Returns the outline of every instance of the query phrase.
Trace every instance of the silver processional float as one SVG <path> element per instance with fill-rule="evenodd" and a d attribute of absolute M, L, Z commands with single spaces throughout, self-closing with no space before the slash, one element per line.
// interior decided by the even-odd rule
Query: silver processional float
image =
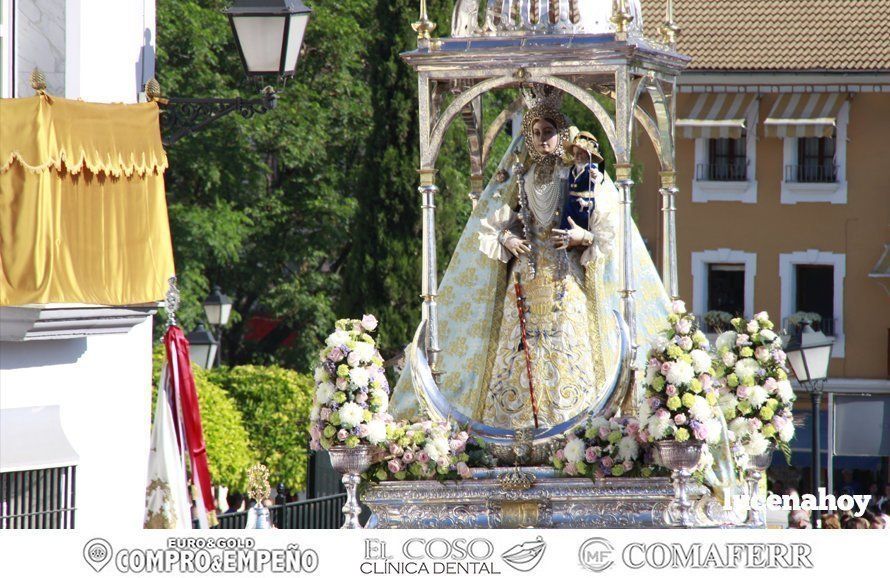
<path fill-rule="evenodd" d="M 678 519 L 674 489 L 667 478 L 590 480 L 557 477 L 551 468 L 542 467 L 559 438 L 592 416 L 635 411 L 639 398 L 635 376 L 640 350 L 633 246 L 631 155 L 634 132 L 639 126 L 651 141 L 659 161 L 664 235 L 661 246 L 661 281 L 669 299 L 678 299 L 675 211 L 674 99 L 678 76 L 691 60 L 674 49 L 676 32 L 669 0 L 660 39 L 644 37 L 640 0 L 456 0 L 450 37 L 432 38 L 434 28 L 421 1 L 417 49 L 401 55 L 418 74 L 420 138 L 420 186 L 423 232 L 422 321 L 406 354 L 406 370 L 415 396 L 430 418 L 458 422 L 486 442 L 499 463 L 513 465 L 479 472 L 471 479 L 458 482 L 405 481 L 376 483 L 366 490 L 361 500 L 373 510 L 371 526 L 384 528 L 431 527 L 651 527 L 728 525 L 726 514 L 704 485 L 686 484 L 678 501 L 686 505 L 682 520 Z M 495 138 L 522 106 L 520 98 L 503 109 L 486 129 L 483 125 L 483 95 L 493 90 L 533 86 L 549 86 L 577 99 L 596 117 L 615 154 L 615 182 L 619 203 L 618 268 L 618 306 L 612 312 L 618 337 L 609 371 L 594 403 L 570 419 L 554 425 L 517 429 L 489 426 L 455 406 L 439 387 L 443 356 L 450 354 L 440 346 L 435 223 L 436 161 L 448 127 L 459 117 L 465 124 L 470 161 L 470 196 L 475 206 L 487 191 L 482 178 Z M 736 485 L 731 462 L 723 465 L 715 484 L 732 493 Z M 491 187 L 520 175 L 505 173 L 506 155 Z M 614 101 L 614 114 L 601 103 L 604 97 Z M 516 139 L 507 154 L 515 153 Z"/>

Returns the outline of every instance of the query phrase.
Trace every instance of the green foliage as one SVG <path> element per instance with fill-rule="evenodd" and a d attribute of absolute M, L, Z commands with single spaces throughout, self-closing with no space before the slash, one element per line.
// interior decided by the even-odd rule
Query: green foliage
<path fill-rule="evenodd" d="M 265 464 L 270 470 L 270 480 L 273 486 L 282 483 L 293 491 L 305 489 L 308 459 L 309 419 L 314 383 L 312 377 L 279 367 L 239 366 L 210 371 L 207 375 L 209 380 L 225 390 L 234 401 L 243 418 L 243 424 L 250 436 L 251 446 L 255 449 L 259 462 Z"/>
<path fill-rule="evenodd" d="M 198 394 L 204 435 L 212 483 L 227 486 L 230 490 L 242 492 L 246 490 L 247 471 L 256 461 L 256 455 L 251 447 L 248 434 L 243 423 L 241 414 L 233 401 L 222 387 L 211 379 L 210 373 L 194 367 L 196 387 Z"/>

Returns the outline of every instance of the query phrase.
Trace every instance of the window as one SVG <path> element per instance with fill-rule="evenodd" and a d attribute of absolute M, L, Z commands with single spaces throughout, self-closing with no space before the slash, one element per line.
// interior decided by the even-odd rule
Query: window
<path fill-rule="evenodd" d="M 786 181 L 802 183 L 832 183 L 837 181 L 837 166 L 835 162 L 836 137 L 805 137 L 797 139 L 797 164 L 786 166 Z"/>
<path fill-rule="evenodd" d="M 742 138 L 726 138 L 708 139 L 708 163 L 697 166 L 697 179 L 707 181 L 747 181 L 747 164 L 746 145 L 747 139 L 744 135 Z"/>
<path fill-rule="evenodd" d="M 728 249 L 718 249 L 692 253 L 693 293 L 693 311 L 699 318 L 702 325 L 707 332 L 714 333 L 726 328 L 709 322 L 704 316 L 710 311 L 725 312 L 732 316 L 743 315 L 749 317 L 753 316 L 754 302 L 754 283 L 756 272 L 756 254 Z"/>
<path fill-rule="evenodd" d="M 737 128 L 738 132 L 730 137 L 722 134 L 713 139 L 707 134 L 695 139 L 695 177 L 692 184 L 692 202 L 732 201 L 746 203 L 757 203 L 756 158 L 756 149 L 757 137 L 755 128 L 758 122 L 758 107 L 759 99 L 754 94 L 747 94 L 742 102 L 743 108 L 739 109 L 744 127 Z"/>
<path fill-rule="evenodd" d="M 718 264 L 708 263 L 708 281 L 707 310 L 725 311 L 735 316 L 744 314 L 745 280 L 745 264 Z"/>
<path fill-rule="evenodd" d="M 840 95 L 833 95 L 835 99 L 836 114 L 830 110 L 827 114 L 835 125 L 832 134 L 829 127 L 824 135 L 796 135 L 792 132 L 784 136 L 784 172 L 781 187 L 781 204 L 794 204 L 802 202 L 826 202 L 834 204 L 846 204 L 847 198 L 846 158 L 850 102 Z M 813 95 L 814 100 L 820 95 Z M 807 102 L 801 98 L 801 103 Z"/>
<path fill-rule="evenodd" d="M 71 529 L 75 527 L 75 466 L 69 466 L 44 469 L 0 473 L 0 529 Z"/>
<path fill-rule="evenodd" d="M 818 317 L 812 320 L 812 325 L 814 329 L 823 331 L 826 335 L 834 335 L 834 267 L 830 265 L 805 265 L 797 264 L 795 268 L 796 279 L 795 306 L 796 312 L 815 313 Z M 794 328 L 789 327 L 789 331 Z"/>
<path fill-rule="evenodd" d="M 843 327 L 844 303 L 845 254 L 809 250 L 783 254 L 779 255 L 779 269 L 781 285 L 781 315 L 784 329 L 795 330 L 801 317 L 809 317 L 803 314 L 817 314 L 817 319 L 813 323 L 814 327 L 835 338 L 832 357 L 845 357 L 845 339 Z"/>

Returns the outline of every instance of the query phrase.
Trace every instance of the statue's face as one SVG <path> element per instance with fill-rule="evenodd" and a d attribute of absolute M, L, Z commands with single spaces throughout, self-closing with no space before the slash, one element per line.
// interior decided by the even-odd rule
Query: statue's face
<path fill-rule="evenodd" d="M 533 145 L 538 152 L 543 155 L 547 155 L 555 153 L 557 149 L 559 136 L 556 126 L 546 119 L 538 119 L 533 125 L 532 129 Z"/>

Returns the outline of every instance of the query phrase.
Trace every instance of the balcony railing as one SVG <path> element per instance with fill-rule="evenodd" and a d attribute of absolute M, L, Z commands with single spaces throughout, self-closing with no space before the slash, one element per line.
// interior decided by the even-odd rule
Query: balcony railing
<path fill-rule="evenodd" d="M 747 181 L 747 159 L 741 159 L 733 162 L 713 163 L 701 163 L 696 165 L 696 180 L 703 181 Z"/>
<path fill-rule="evenodd" d="M 271 523 L 278 529 L 335 529 L 340 528 L 342 521 L 342 509 L 346 499 L 346 493 L 340 493 L 319 498 L 269 506 Z M 218 515 L 219 525 L 213 529 L 244 529 L 247 523 L 248 512 L 247 510 L 228 514 Z"/>
<path fill-rule="evenodd" d="M 836 336 L 837 319 L 831 318 L 822 318 L 821 320 L 812 322 L 811 327 L 816 331 L 822 331 L 827 336 Z M 792 335 L 796 334 L 801 326 L 801 325 L 794 322 L 789 318 L 785 318 L 783 321 L 783 326 L 788 333 Z"/>
<path fill-rule="evenodd" d="M 836 164 L 831 165 L 827 165 L 805 164 L 807 165 L 785 165 L 785 181 L 795 183 L 832 183 L 837 182 L 837 176 L 838 168 Z"/>

